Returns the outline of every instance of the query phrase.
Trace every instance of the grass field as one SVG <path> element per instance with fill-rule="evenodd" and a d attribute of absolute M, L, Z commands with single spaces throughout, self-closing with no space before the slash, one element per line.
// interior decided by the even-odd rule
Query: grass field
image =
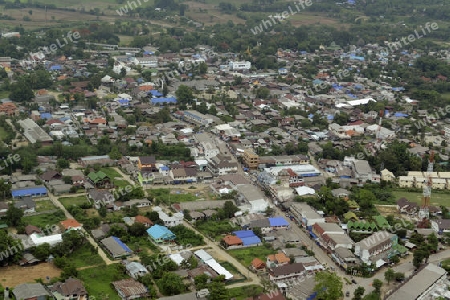
<path fill-rule="evenodd" d="M 59 212 L 48 214 L 44 214 L 33 216 L 27 216 L 22 218 L 23 222 L 27 225 L 33 225 L 40 228 L 45 228 L 48 226 L 57 225 L 61 221 L 67 219 L 62 211 L 57 211 Z"/>
<path fill-rule="evenodd" d="M 254 258 L 259 258 L 264 261 L 266 261 L 266 259 L 269 254 L 273 254 L 277 252 L 276 251 L 270 248 L 268 248 L 264 246 L 258 246 L 256 247 L 251 247 L 240 249 L 229 250 L 228 253 L 234 257 L 242 264 L 246 267 L 249 266 Z"/>
<path fill-rule="evenodd" d="M 104 262 L 100 256 L 96 253 L 91 252 L 91 246 L 90 244 L 86 244 L 81 247 L 72 253 L 70 255 L 68 258 L 74 265 L 77 268 L 92 266 L 103 264 L 104 264 Z"/>
<path fill-rule="evenodd" d="M 80 196 L 76 197 L 62 197 L 58 199 L 61 203 L 66 209 L 71 206 L 74 205 L 80 206 L 81 205 L 85 203 L 89 203 L 88 198 L 87 200 L 86 196 Z"/>
<path fill-rule="evenodd" d="M 94 297 L 97 299 L 119 300 L 121 299 L 116 292 L 112 286 L 111 283 L 115 281 L 127 278 L 129 277 L 123 274 L 124 273 L 119 272 L 116 264 L 112 264 L 101 268 L 96 267 L 92 268 L 88 268 L 83 270 L 78 271 L 78 278 L 82 280 L 88 292 L 90 297 Z"/>
<path fill-rule="evenodd" d="M 155 189 L 147 190 L 149 197 L 153 197 L 157 200 L 161 201 L 167 205 L 175 203 L 194 201 L 198 199 L 195 195 L 188 193 L 174 193 L 170 189 L 166 189 L 163 188 L 159 189 Z"/>
<path fill-rule="evenodd" d="M 41 212 L 56 209 L 55 205 L 49 200 L 44 200 L 40 201 L 37 201 L 36 204 L 36 212 Z"/>
<path fill-rule="evenodd" d="M 249 295 L 255 295 L 259 294 L 263 292 L 263 287 L 258 285 L 250 285 L 246 286 L 233 288 L 228 289 L 228 295 L 230 299 L 243 300 L 248 299 Z"/>
<path fill-rule="evenodd" d="M 420 204 L 422 200 L 422 193 L 420 192 L 412 192 L 397 190 L 398 191 L 393 191 L 393 195 L 396 200 L 403 197 L 409 200 Z M 446 206 L 450 206 L 450 194 L 446 193 L 440 193 L 432 192 L 430 204 L 433 205 L 439 206 L 443 205 Z"/>

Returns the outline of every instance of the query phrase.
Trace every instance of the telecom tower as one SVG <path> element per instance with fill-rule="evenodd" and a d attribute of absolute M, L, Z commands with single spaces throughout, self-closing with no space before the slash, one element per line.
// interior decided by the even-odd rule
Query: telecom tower
<path fill-rule="evenodd" d="M 375 146 L 376 150 L 380 150 L 381 146 L 381 127 L 383 115 L 383 111 L 381 110 L 380 109 L 379 116 L 379 122 L 378 127 L 376 133 L 376 141 Z"/>
<path fill-rule="evenodd" d="M 419 211 L 419 215 L 420 219 L 429 219 L 429 208 L 431 195 L 432 187 L 432 178 L 434 159 L 434 153 L 432 150 L 430 153 L 426 177 L 426 181 L 423 186 L 423 193 L 422 206 L 420 210 Z"/>

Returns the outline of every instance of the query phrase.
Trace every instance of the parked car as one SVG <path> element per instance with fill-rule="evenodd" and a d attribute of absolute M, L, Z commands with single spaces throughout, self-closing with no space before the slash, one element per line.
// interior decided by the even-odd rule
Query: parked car
<path fill-rule="evenodd" d="M 345 295 L 347 296 L 345 297 L 350 297 L 350 292 L 348 290 Z"/>

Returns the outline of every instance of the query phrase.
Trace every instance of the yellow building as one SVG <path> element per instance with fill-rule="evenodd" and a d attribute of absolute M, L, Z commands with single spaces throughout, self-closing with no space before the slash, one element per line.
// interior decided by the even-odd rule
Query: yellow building
<path fill-rule="evenodd" d="M 250 149 L 246 149 L 244 152 L 243 157 L 244 164 L 249 168 L 251 169 L 255 169 L 258 167 L 259 161 L 259 157 L 254 151 Z"/>

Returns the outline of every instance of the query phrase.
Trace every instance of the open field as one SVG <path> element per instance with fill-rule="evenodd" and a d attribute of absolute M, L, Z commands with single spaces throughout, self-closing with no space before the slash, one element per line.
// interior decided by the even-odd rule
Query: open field
<path fill-rule="evenodd" d="M 91 252 L 91 244 L 85 244 L 69 255 L 68 259 L 72 263 L 73 263 L 76 268 L 88 267 L 89 266 L 104 264 L 104 263 L 103 259 L 96 253 Z"/>
<path fill-rule="evenodd" d="M 200 193 L 196 192 L 198 193 L 188 193 L 188 190 L 182 190 L 176 189 L 178 190 L 172 189 L 161 188 L 159 189 L 155 189 L 147 190 L 149 198 L 150 197 L 152 197 L 168 205 L 175 203 L 194 201 L 198 199 L 197 195 Z"/>
<path fill-rule="evenodd" d="M 410 201 L 416 202 L 420 204 L 422 201 L 422 193 L 420 192 L 411 192 L 398 190 L 393 192 L 394 197 L 397 201 L 400 198 L 404 197 Z M 430 203 L 432 205 L 440 206 L 442 205 L 446 206 L 450 206 L 450 194 L 448 193 L 442 193 L 432 192 Z"/>
<path fill-rule="evenodd" d="M 121 299 L 111 285 L 111 282 L 129 277 L 118 271 L 116 263 L 102 268 L 89 268 L 78 271 L 78 278 L 83 281 L 86 288 L 90 296 L 99 299 L 119 300 Z"/>
<path fill-rule="evenodd" d="M 26 216 L 22 218 L 23 222 L 27 225 L 32 225 L 36 226 L 40 228 L 45 228 L 48 226 L 57 225 L 62 221 L 66 219 L 64 213 L 61 211 L 57 211 L 59 212 L 48 214 L 44 214 L 33 216 Z"/>
<path fill-rule="evenodd" d="M 80 196 L 76 197 L 62 197 L 58 199 L 63 205 L 66 209 L 73 205 L 75 205 L 79 206 L 86 203 L 90 203 L 89 202 L 86 196 Z"/>
<path fill-rule="evenodd" d="M 241 249 L 236 249 L 227 251 L 227 252 L 238 260 L 243 266 L 248 267 L 251 263 L 254 258 L 259 258 L 264 261 L 266 261 L 266 259 L 269 254 L 273 254 L 277 252 L 276 251 L 270 248 L 268 248 L 264 246 L 258 246 L 254 247 L 250 247 Z"/>
<path fill-rule="evenodd" d="M 43 200 L 41 201 L 36 201 L 36 212 L 41 212 L 56 209 L 56 206 L 49 200 Z"/>
<path fill-rule="evenodd" d="M 247 286 L 239 287 L 228 289 L 228 291 L 230 299 L 243 300 L 248 299 L 249 294 L 256 294 L 263 293 L 263 287 L 256 285 L 249 285 Z"/>
<path fill-rule="evenodd" d="M 0 282 L 3 287 L 14 287 L 22 283 L 34 283 L 36 279 L 42 279 L 45 283 L 47 275 L 51 279 L 60 276 L 61 270 L 57 268 L 52 264 L 46 263 L 40 263 L 40 264 L 33 266 L 28 267 L 12 266 L 0 268 L 0 272 L 1 276 Z"/>

